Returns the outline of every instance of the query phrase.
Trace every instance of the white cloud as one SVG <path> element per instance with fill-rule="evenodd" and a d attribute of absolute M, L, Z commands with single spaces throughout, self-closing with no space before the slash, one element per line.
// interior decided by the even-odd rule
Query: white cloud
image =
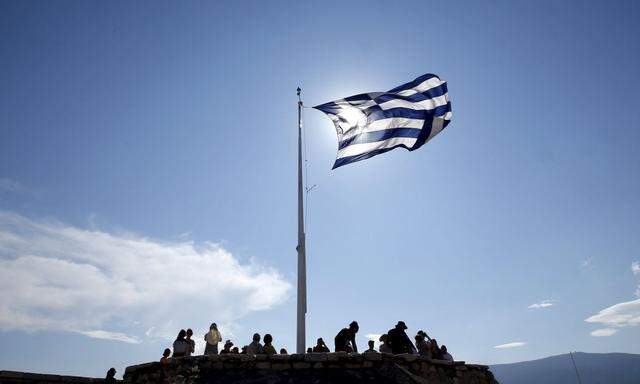
<path fill-rule="evenodd" d="M 87 336 L 92 338 L 118 341 L 135 344 L 140 343 L 140 340 L 136 337 L 127 335 L 122 333 L 105 331 L 103 330 L 96 330 L 92 331 L 87 331 L 79 332 Z"/>
<path fill-rule="evenodd" d="M 604 324 L 607 326 L 614 326 L 618 327 L 627 326 L 635 326 L 640 324 L 640 299 L 616 304 L 602 310 L 597 314 L 585 319 L 586 322 L 593 323 L 599 323 Z"/>
<path fill-rule="evenodd" d="M 635 261 L 631 263 L 631 269 L 633 274 L 635 275 L 639 275 L 640 273 L 640 262 L 636 261 Z"/>
<path fill-rule="evenodd" d="M 631 263 L 631 269 L 633 274 L 636 275 L 640 275 L 640 262 L 636 261 L 635 261 Z M 640 285 L 639 283 L 638 287 L 635 292 L 636 296 L 640 297 Z"/>
<path fill-rule="evenodd" d="M 208 329 L 209 323 L 229 324 L 253 311 L 266 310 L 285 301 L 291 286 L 276 270 L 259 265 L 254 261 L 242 263 L 225 249 L 214 243 L 196 244 L 190 241 L 164 242 L 130 234 L 117 234 L 95 229 L 88 230 L 48 220 L 34 220 L 12 213 L 0 211 L 0 330 L 58 330 L 79 332 L 91 337 L 115 339 L 130 342 L 145 334 L 149 337 L 172 338 L 179 329 L 188 327 Z"/>
<path fill-rule="evenodd" d="M 527 344 L 524 342 L 511 342 L 509 343 L 503 344 L 495 346 L 493 347 L 496 349 L 507 349 L 521 347 Z"/>
<path fill-rule="evenodd" d="M 617 330 L 610 327 L 620 328 L 618 327 L 635 326 L 640 325 L 640 299 L 624 302 L 613 305 L 602 310 L 597 314 L 587 318 L 585 321 L 591 323 L 597 323 L 604 324 L 607 328 L 596 330 L 591 333 L 592 336 L 608 336 L 613 335 Z M 631 270 L 634 275 L 640 275 L 640 263 L 635 261 L 631 263 Z M 607 329 L 609 329 L 614 332 L 610 334 L 604 334 L 604 332 L 608 332 Z M 636 291 L 636 295 L 640 296 L 640 287 Z M 601 333 L 597 335 L 593 333 Z"/>
<path fill-rule="evenodd" d="M 590 335 L 596 337 L 604 337 L 611 336 L 617 333 L 618 330 L 613 328 L 604 328 L 600 329 L 597 329 L 591 332 Z"/>
<path fill-rule="evenodd" d="M 532 304 L 527 307 L 530 309 L 538 309 L 547 308 L 555 305 L 554 302 L 555 304 L 554 300 L 544 300 L 540 302 Z"/>
<path fill-rule="evenodd" d="M 587 269 L 593 267 L 593 257 L 588 257 L 588 258 L 581 261 L 580 264 L 581 268 Z"/>
<path fill-rule="evenodd" d="M 368 340 L 372 340 L 376 342 L 378 342 L 382 334 L 367 334 L 365 335 Z"/>

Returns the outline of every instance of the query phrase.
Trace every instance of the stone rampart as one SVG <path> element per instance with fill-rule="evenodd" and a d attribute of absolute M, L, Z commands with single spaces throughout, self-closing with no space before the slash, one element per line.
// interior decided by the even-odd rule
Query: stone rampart
<path fill-rule="evenodd" d="M 0 371 L 0 384 L 98 384 L 102 384 L 105 380 L 101 378 L 91 378 L 74 376 L 58 375 L 33 373 L 12 371 Z"/>
<path fill-rule="evenodd" d="M 174 358 L 164 367 L 158 362 L 150 363 L 128 367 L 124 375 L 124 382 L 128 384 L 213 384 L 221 383 L 258 384 L 295 384 L 299 383 L 326 384 L 378 383 L 385 384 L 498 384 L 487 366 L 435 360 L 413 355 L 395 355 L 374 353 L 356 354 L 348 354 L 344 352 L 282 355 L 217 355 Z"/>

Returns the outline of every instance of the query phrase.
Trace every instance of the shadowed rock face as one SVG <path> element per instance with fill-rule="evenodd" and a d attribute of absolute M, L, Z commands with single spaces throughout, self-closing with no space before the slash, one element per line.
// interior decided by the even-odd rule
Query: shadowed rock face
<path fill-rule="evenodd" d="M 452 363 L 432 360 L 416 356 L 377 354 L 316 353 L 303 355 L 279 355 L 271 356 L 223 355 L 188 357 L 172 359 L 168 365 L 163 368 L 158 362 L 128 367 L 124 376 L 125 383 L 138 384 L 166 383 L 177 384 L 216 384 L 221 383 L 260 384 L 336 384 L 369 383 L 392 384 L 498 384 L 486 366 L 472 365 L 461 362 Z"/>

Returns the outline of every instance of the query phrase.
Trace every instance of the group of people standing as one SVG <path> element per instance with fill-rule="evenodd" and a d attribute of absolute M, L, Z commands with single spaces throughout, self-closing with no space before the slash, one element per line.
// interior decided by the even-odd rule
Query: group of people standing
<path fill-rule="evenodd" d="M 453 358 L 444 345 L 438 346 L 437 340 L 429 337 L 427 333 L 421 330 L 416 333 L 414 344 L 406 333 L 407 327 L 403 321 L 399 321 L 396 325 L 385 334 L 381 335 L 379 339 L 380 345 L 377 352 L 374 348 L 374 340 L 369 341 L 369 349 L 363 353 L 415 354 L 428 357 L 433 359 L 453 361 Z M 203 337 L 206 343 L 204 355 L 221 354 L 243 354 L 256 355 L 260 354 L 273 355 L 277 353 L 273 343 L 273 336 L 266 333 L 262 339 L 259 333 L 254 334 L 251 343 L 239 349 L 230 340 L 226 340 L 222 350 L 218 352 L 218 344 L 222 342 L 222 336 L 216 324 L 212 323 L 209 330 Z M 356 341 L 356 335 L 359 330 L 358 322 L 354 321 L 338 332 L 334 339 L 336 352 L 358 353 Z M 194 332 L 190 329 L 181 330 L 173 344 L 173 357 L 191 356 L 195 351 L 195 342 L 192 338 Z M 307 349 L 307 353 L 326 353 L 330 352 L 323 339 L 319 338 L 316 345 Z M 167 363 L 171 350 L 166 348 L 160 362 Z M 282 348 L 279 354 L 287 354 L 286 349 Z"/>

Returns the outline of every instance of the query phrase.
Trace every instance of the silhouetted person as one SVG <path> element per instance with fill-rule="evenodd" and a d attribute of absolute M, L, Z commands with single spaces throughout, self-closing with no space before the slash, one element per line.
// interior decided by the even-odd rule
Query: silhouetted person
<path fill-rule="evenodd" d="M 454 360 L 451 354 L 448 353 L 447 348 L 445 345 L 442 345 L 440 349 L 441 353 L 441 359 L 444 360 L 453 362 Z"/>
<path fill-rule="evenodd" d="M 240 352 L 238 348 L 239 347 L 233 347 L 231 351 L 232 354 L 240 354 Z"/>
<path fill-rule="evenodd" d="M 220 351 L 220 354 L 230 354 L 231 352 L 231 348 L 233 347 L 233 343 L 229 340 L 227 340 L 224 345 L 222 351 Z"/>
<path fill-rule="evenodd" d="M 246 355 L 247 353 L 247 347 L 246 345 L 242 347 L 241 350 L 240 354 L 242 354 Z"/>
<path fill-rule="evenodd" d="M 312 347 L 308 347 L 306 351 L 307 354 L 313 353 L 313 351 Z"/>
<path fill-rule="evenodd" d="M 105 384 L 116 384 L 115 373 L 116 375 L 116 369 L 114 368 L 110 368 L 107 372 L 106 377 L 104 381 Z"/>
<path fill-rule="evenodd" d="M 218 331 L 216 323 L 211 323 L 209 332 L 203 337 L 206 343 L 204 355 L 218 354 L 218 345 L 222 340 L 220 332 Z"/>
<path fill-rule="evenodd" d="M 350 323 L 349 328 L 343 328 L 336 336 L 334 340 L 335 342 L 335 351 L 338 352 L 340 351 L 357 353 L 357 347 L 355 339 L 356 334 L 359 329 L 358 322 L 354 321 Z"/>
<path fill-rule="evenodd" d="M 173 344 L 173 357 L 181 357 L 185 356 L 187 352 L 190 347 L 189 343 L 186 340 L 186 332 L 183 328 L 179 333 L 176 339 Z"/>
<path fill-rule="evenodd" d="M 363 353 L 368 354 L 372 353 L 376 354 L 379 352 L 375 350 L 374 345 L 375 347 L 375 343 L 373 340 L 369 340 L 368 343 L 368 349 Z"/>
<path fill-rule="evenodd" d="M 399 321 L 394 328 L 387 332 L 388 338 L 393 354 L 414 353 L 415 349 L 411 341 L 405 331 L 406 331 L 407 327 L 403 321 Z"/>
<path fill-rule="evenodd" d="M 253 336 L 253 340 L 247 347 L 247 354 L 250 355 L 254 355 L 262 353 L 262 345 L 260 342 L 261 336 L 257 333 L 256 332 Z"/>
<path fill-rule="evenodd" d="M 160 362 L 163 366 L 167 364 L 168 364 L 169 360 L 168 359 L 171 353 L 171 351 L 169 348 L 165 348 L 161 357 Z"/>
<path fill-rule="evenodd" d="M 281 348 L 280 350 L 280 354 L 283 355 L 288 355 L 288 353 L 286 349 L 285 348 Z"/>
<path fill-rule="evenodd" d="M 189 346 L 185 355 L 187 356 L 191 356 L 195 351 L 195 341 L 192 339 L 193 333 L 192 329 L 188 328 L 186 332 L 186 340 Z"/>
<path fill-rule="evenodd" d="M 171 351 L 169 348 L 165 348 L 165 349 L 162 356 L 160 360 L 161 368 L 160 376 L 161 375 L 160 380 L 162 384 L 167 384 L 171 381 L 169 379 L 169 375 L 167 372 L 167 367 L 169 363 L 169 357 L 171 353 Z"/>
<path fill-rule="evenodd" d="M 439 347 L 436 339 L 432 339 L 430 340 L 431 350 L 431 358 L 434 359 L 441 360 L 442 358 L 442 353 Z"/>
<path fill-rule="evenodd" d="M 264 345 L 262 349 L 262 353 L 268 355 L 275 355 L 276 351 L 272 344 L 273 340 L 273 337 L 269 334 L 265 334 L 264 339 L 263 337 Z"/>
<path fill-rule="evenodd" d="M 415 337 L 415 344 L 418 354 L 422 356 L 426 356 L 430 358 L 431 357 L 430 342 L 425 339 L 425 334 L 420 332 L 418 332 L 418 333 Z"/>
<path fill-rule="evenodd" d="M 384 334 L 380 336 L 379 340 L 381 343 L 379 347 L 379 352 L 382 353 L 389 353 L 389 354 L 393 353 L 392 349 L 389 343 L 388 342 L 388 335 Z"/>
<path fill-rule="evenodd" d="M 329 348 L 326 345 L 322 338 L 318 338 L 317 340 L 317 344 L 313 347 L 312 352 L 317 353 L 326 353 L 330 352 Z"/>

